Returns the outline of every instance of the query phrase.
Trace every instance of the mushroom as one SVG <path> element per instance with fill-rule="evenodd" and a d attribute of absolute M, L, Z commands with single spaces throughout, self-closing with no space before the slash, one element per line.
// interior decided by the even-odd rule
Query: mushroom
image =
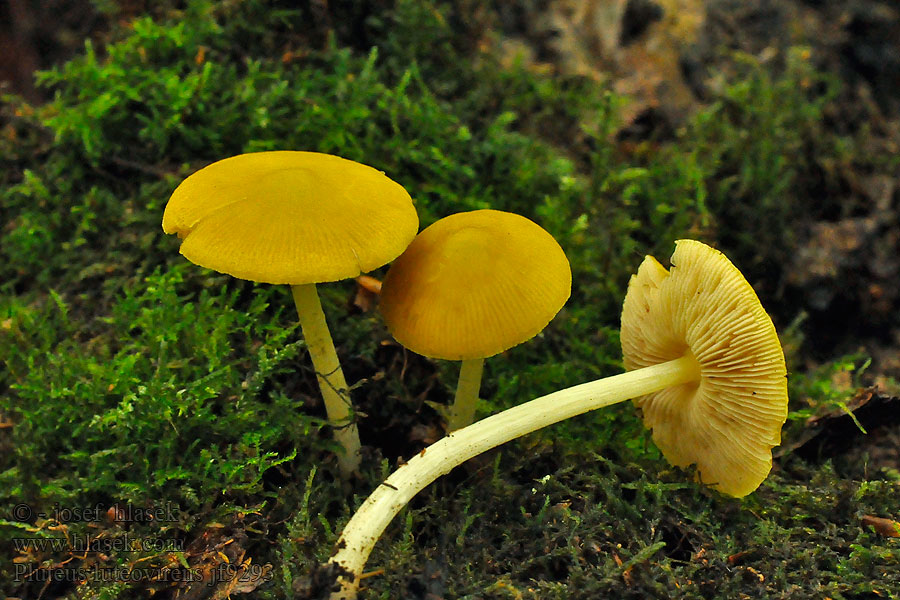
<path fill-rule="evenodd" d="M 383 265 L 400 255 L 414 237 L 419 221 L 408 192 L 381 172 L 365 165 L 328 154 L 294 151 L 272 151 L 244 154 L 220 160 L 192 174 L 179 185 L 167 203 L 162 222 L 163 230 L 182 239 L 180 251 L 192 263 L 243 279 L 259 282 L 290 285 L 304 336 L 336 440 L 344 449 L 338 465 L 345 476 L 358 467 L 360 443 L 356 426 L 351 420 L 349 393 L 324 316 L 315 284 L 352 278 Z"/>
<path fill-rule="evenodd" d="M 478 210 L 451 215 L 439 220 L 421 232 L 390 268 L 382 285 L 380 306 L 386 325 L 396 340 L 414 352 L 432 358 L 462 361 L 454 402 L 446 413 L 449 432 L 464 427 L 473 421 L 482 375 L 484 359 L 531 339 L 547 326 L 569 297 L 571 288 L 571 270 L 563 250 L 551 235 L 532 221 L 520 215 L 494 210 Z"/>
<path fill-rule="evenodd" d="M 730 496 L 741 497 L 755 490 L 771 470 L 771 448 L 780 443 L 780 431 L 787 414 L 786 368 L 776 330 L 749 283 L 722 253 L 697 241 L 679 240 L 672 258 L 672 268 L 668 271 L 648 255 L 630 282 L 623 308 L 621 339 L 627 372 L 558 391 L 491 416 L 451 434 L 432 445 L 398 469 L 369 496 L 343 529 L 331 561 L 341 569 L 340 590 L 332 594 L 332 600 L 355 598 L 360 573 L 372 548 L 389 522 L 414 495 L 437 478 L 472 457 L 527 433 L 588 411 L 634 398 L 665 457 L 680 467 L 695 464 L 701 481 Z"/>
<path fill-rule="evenodd" d="M 695 463 L 701 480 L 725 493 L 741 498 L 756 489 L 772 468 L 771 448 L 780 444 L 780 430 L 787 417 L 787 382 L 783 351 L 773 325 L 750 285 L 722 253 L 694 240 L 677 241 L 670 272 L 649 255 L 630 282 L 623 307 L 620 337 L 626 370 L 635 371 L 670 361 L 685 360 L 690 364 L 684 370 L 700 370 L 692 380 L 635 398 L 634 403 L 642 412 L 645 426 L 652 430 L 652 438 L 670 463 L 683 468 Z"/>

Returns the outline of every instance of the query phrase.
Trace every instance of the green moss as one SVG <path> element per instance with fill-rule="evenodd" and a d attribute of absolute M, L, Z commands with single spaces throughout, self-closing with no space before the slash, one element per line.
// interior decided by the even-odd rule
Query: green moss
<path fill-rule="evenodd" d="M 860 517 L 894 506 L 895 485 L 887 482 L 853 482 L 837 480 L 830 470 L 810 471 L 807 466 L 791 463 L 788 472 L 778 471 L 753 496 L 742 502 L 723 498 L 684 481 L 683 474 L 670 471 L 657 461 L 633 463 L 597 456 L 560 454 L 557 449 L 531 446 L 529 465 L 523 468 L 512 452 L 502 454 L 500 482 L 473 468 L 461 480 L 437 483 L 420 503 L 426 513 L 417 512 L 417 544 L 422 554 L 369 582 L 374 587 L 367 598 L 387 598 L 401 590 L 413 590 L 431 583 L 433 592 L 448 597 L 529 598 L 770 597 L 897 597 L 897 546 L 860 525 Z M 464 537 L 452 537 L 438 524 L 449 519 L 468 524 Z M 387 543 L 373 555 L 373 566 L 394 563 L 393 548 Z M 555 466 L 546 475 L 533 465 L 545 461 Z M 400 538 L 401 522 L 393 524 L 388 539 Z M 439 585 L 430 577 L 442 573 Z"/>

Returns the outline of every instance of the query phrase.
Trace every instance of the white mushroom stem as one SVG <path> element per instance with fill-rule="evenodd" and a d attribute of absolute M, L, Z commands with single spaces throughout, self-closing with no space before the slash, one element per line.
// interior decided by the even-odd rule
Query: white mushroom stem
<path fill-rule="evenodd" d="M 462 361 L 454 402 L 448 411 L 447 418 L 448 422 L 447 431 L 452 432 L 467 426 L 473 422 L 482 378 L 484 358 L 476 358 Z"/>
<path fill-rule="evenodd" d="M 333 434 L 335 439 L 343 448 L 343 453 L 338 459 L 341 473 L 346 477 L 358 468 L 360 461 L 360 443 L 356 424 L 350 421 L 351 413 L 349 388 L 344 377 L 324 315 L 315 284 L 291 285 L 303 335 L 313 364 L 326 409 L 327 416 L 334 430 Z"/>
<path fill-rule="evenodd" d="M 541 428 L 595 409 L 656 392 L 668 387 L 700 381 L 700 367 L 695 358 L 689 354 L 678 359 L 579 385 L 544 396 L 493 415 L 451 434 L 428 447 L 394 472 L 368 497 L 344 528 L 331 561 L 347 570 L 348 575 L 339 579 L 341 590 L 330 595 L 332 600 L 350 600 L 355 598 L 360 574 L 373 547 L 390 521 L 416 494 L 433 481 L 472 457 L 511 440 Z"/>

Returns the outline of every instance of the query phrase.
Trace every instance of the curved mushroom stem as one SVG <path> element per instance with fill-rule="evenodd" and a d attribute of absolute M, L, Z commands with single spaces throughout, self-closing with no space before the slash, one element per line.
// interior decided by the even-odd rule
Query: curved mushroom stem
<path fill-rule="evenodd" d="M 447 415 L 447 429 L 449 433 L 467 426 L 473 422 L 482 378 L 484 358 L 462 360 L 458 383 L 453 404 L 449 409 Z"/>
<path fill-rule="evenodd" d="M 337 543 L 337 549 L 330 561 L 342 567 L 350 574 L 340 577 L 341 590 L 331 595 L 331 600 L 350 600 L 355 598 L 360 574 L 371 551 L 387 525 L 412 497 L 433 481 L 470 458 L 513 439 L 568 418 L 605 406 L 656 392 L 667 387 L 700 381 L 700 366 L 692 355 L 561 390 L 498 413 L 453 433 L 433 444 L 399 468 L 367 498 L 345 527 Z"/>
<path fill-rule="evenodd" d="M 315 369 L 319 385 L 324 401 L 328 418 L 334 430 L 334 436 L 343 448 L 343 454 L 338 458 L 340 471 L 346 478 L 358 468 L 360 460 L 360 443 L 356 424 L 351 421 L 349 388 L 344 377 L 325 318 L 317 292 L 315 284 L 291 285 L 292 292 L 306 344 Z"/>

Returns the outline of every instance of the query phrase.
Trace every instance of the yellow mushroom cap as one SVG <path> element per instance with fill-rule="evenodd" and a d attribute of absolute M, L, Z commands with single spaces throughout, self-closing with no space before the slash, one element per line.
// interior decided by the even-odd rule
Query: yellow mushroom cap
<path fill-rule="evenodd" d="M 183 238 L 180 252 L 193 263 L 243 279 L 276 284 L 302 284 L 335 281 L 356 276 L 390 262 L 404 250 L 417 233 L 418 218 L 410 197 L 403 187 L 372 167 L 328 154 L 294 151 L 273 151 L 243 154 L 218 161 L 192 174 L 177 187 L 166 206 L 163 219 L 163 230 Z"/>
<path fill-rule="evenodd" d="M 701 480 L 727 494 L 739 497 L 754 491 L 772 469 L 771 448 L 780 444 L 780 430 L 787 417 L 786 370 L 782 348 L 771 320 L 749 283 L 722 253 L 698 241 L 679 240 L 672 258 L 670 271 L 648 255 L 630 281 L 622 312 L 621 341 L 626 370 L 633 370 L 692 354 L 699 364 L 701 381 L 673 387 L 635 400 L 658 447 L 670 463 L 683 468 L 695 463 Z"/>
<path fill-rule="evenodd" d="M 480 210 L 456 214 L 442 219 L 422 231 L 391 267 L 383 283 L 380 307 L 389 330 L 402 345 L 425 356 L 450 360 L 465 360 L 492 356 L 532 338 L 546 326 L 569 298 L 571 287 L 571 270 L 563 250 L 551 235 L 532 221 L 519 215 L 495 210 Z"/>

